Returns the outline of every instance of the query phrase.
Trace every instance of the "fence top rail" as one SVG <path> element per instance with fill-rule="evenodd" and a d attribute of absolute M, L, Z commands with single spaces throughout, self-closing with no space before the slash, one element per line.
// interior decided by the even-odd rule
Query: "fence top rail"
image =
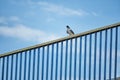
<path fill-rule="evenodd" d="M 119 26 L 120 26 L 120 22 L 117 23 L 105 26 L 91 30 L 81 33 L 70 36 L 69 36 L 62 38 L 50 41 L 40 44 L 39 44 L 32 46 L 20 49 L 13 51 L 2 54 L 0 54 L 0 58 L 3 57 L 15 54 L 19 53 L 30 50 L 34 49 L 45 46 L 56 43 L 67 40 L 78 37 L 90 34 L 104 30 L 112 28 Z"/>

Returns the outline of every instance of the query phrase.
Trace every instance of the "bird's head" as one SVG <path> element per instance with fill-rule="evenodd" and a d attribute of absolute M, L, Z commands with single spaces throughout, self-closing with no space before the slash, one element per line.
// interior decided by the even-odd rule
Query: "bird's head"
<path fill-rule="evenodd" d="M 66 28 L 70 28 L 67 24 Z"/>

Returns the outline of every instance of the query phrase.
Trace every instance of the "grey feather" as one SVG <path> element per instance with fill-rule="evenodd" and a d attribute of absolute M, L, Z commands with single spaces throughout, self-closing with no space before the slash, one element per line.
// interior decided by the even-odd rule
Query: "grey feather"
<path fill-rule="evenodd" d="M 72 29 L 70 29 L 70 28 L 67 24 L 66 29 L 67 27 L 67 34 L 72 35 L 74 35 L 74 31 L 73 33 Z"/>

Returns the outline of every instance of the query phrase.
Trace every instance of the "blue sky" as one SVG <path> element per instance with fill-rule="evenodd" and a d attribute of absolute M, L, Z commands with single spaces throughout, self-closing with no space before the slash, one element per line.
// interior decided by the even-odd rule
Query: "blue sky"
<path fill-rule="evenodd" d="M 77 35 L 78 32 L 79 33 L 92 29 L 111 24 L 116 23 L 120 21 L 120 0 L 68 0 L 70 1 L 66 0 L 0 0 L 0 53 L 2 53 L 18 49 L 33 45 L 44 42 L 49 41 L 53 39 L 57 39 L 58 38 L 67 36 L 66 31 L 66 27 L 64 26 L 69 25 Z"/>

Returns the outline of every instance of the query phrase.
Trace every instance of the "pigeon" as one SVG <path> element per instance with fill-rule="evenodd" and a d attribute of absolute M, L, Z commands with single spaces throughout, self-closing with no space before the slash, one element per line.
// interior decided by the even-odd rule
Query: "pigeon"
<path fill-rule="evenodd" d="M 74 35 L 74 33 L 70 28 L 68 25 L 66 26 L 67 30 L 67 32 L 66 30 L 67 34 L 72 35 Z"/>

